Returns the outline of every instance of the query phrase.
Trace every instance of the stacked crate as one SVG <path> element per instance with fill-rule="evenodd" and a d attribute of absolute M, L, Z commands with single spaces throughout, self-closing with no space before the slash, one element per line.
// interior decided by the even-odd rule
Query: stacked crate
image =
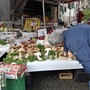
<path fill-rule="evenodd" d="M 33 30 L 32 29 L 32 28 L 30 24 L 32 23 L 32 19 L 30 18 L 26 18 L 25 21 L 24 30 L 29 31 Z"/>
<path fill-rule="evenodd" d="M 6 85 L 6 83 L 5 72 L 0 72 L 0 90 L 7 90 Z"/>
<path fill-rule="evenodd" d="M 40 19 L 36 18 L 26 18 L 25 21 L 24 30 L 28 31 L 29 32 L 34 31 L 39 28 L 41 27 L 41 23 Z"/>

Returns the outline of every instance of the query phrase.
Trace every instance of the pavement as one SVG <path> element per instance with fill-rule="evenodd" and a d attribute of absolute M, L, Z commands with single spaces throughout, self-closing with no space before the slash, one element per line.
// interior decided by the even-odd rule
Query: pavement
<path fill-rule="evenodd" d="M 79 82 L 74 79 L 74 76 L 73 79 L 67 80 L 63 80 L 59 79 L 59 73 L 60 75 L 61 71 L 45 71 L 47 72 L 43 71 L 45 72 L 34 72 L 30 73 L 30 76 L 27 83 L 28 83 L 27 86 L 27 90 L 88 90 L 88 82 Z"/>

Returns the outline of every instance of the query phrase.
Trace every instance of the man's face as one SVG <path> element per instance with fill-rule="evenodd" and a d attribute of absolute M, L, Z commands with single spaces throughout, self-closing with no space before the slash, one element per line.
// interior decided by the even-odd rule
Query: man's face
<path fill-rule="evenodd" d="M 62 42 L 57 44 L 57 47 L 65 45 L 64 44 L 63 40 Z"/>

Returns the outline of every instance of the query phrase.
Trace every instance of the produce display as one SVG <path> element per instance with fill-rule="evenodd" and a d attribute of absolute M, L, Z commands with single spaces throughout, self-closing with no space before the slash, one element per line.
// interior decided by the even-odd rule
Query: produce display
<path fill-rule="evenodd" d="M 29 31 L 34 31 L 39 28 L 40 28 L 41 24 L 41 23 L 40 19 L 36 18 L 26 18 L 25 21 L 24 30 L 28 31 L 31 32 Z"/>
<path fill-rule="evenodd" d="M 12 63 L 13 64 L 9 64 L 1 62 L 0 63 L 0 72 L 5 72 L 5 77 L 11 79 L 18 79 L 18 76 L 21 76 L 22 78 L 22 76 L 25 72 L 27 67 L 26 66 L 25 64 L 19 64 L 19 65 Z"/>
<path fill-rule="evenodd" d="M 57 47 L 53 47 L 49 45 L 44 45 L 38 44 L 37 46 L 37 44 L 33 42 L 32 44 L 31 41 L 27 41 L 29 42 L 22 42 L 20 45 L 16 46 L 12 46 L 10 49 L 10 50 L 7 55 L 3 60 L 4 62 L 9 63 L 15 62 L 16 64 L 27 63 L 28 61 L 31 62 L 39 60 L 37 61 L 43 61 L 49 59 L 53 60 L 57 58 L 64 57 L 68 57 L 74 59 L 76 58 L 72 55 L 73 54 L 69 52 L 67 53 L 63 50 L 63 46 Z"/>
<path fill-rule="evenodd" d="M 6 45 L 8 43 L 4 40 L 0 40 L 0 45 Z"/>
<path fill-rule="evenodd" d="M 75 59 L 76 59 L 74 55 L 69 51 L 68 52 L 68 53 L 64 51 L 63 46 L 62 44 L 62 46 L 54 47 L 50 45 L 44 45 L 44 42 L 42 46 L 42 44 L 36 44 L 36 38 L 35 40 L 31 40 L 31 37 L 29 41 L 29 38 L 27 42 L 27 39 L 26 41 L 27 37 L 25 37 L 21 36 L 20 40 L 19 38 L 16 38 L 17 33 L 14 29 L 14 31 L 15 32 L 8 32 L 9 30 L 13 30 L 13 29 L 10 29 L 4 26 L 1 26 L 0 29 L 1 33 L 0 31 L 0 35 L 3 37 L 0 39 L 5 39 L 7 41 L 1 40 L 0 40 L 0 44 L 3 45 L 4 45 L 8 42 L 11 46 L 9 52 L 8 52 L 6 57 L 2 60 L 6 63 L 10 63 L 15 62 L 17 64 L 25 63 L 26 64 L 28 62 L 39 61 L 43 61 L 48 59 L 53 60 L 57 58 L 62 59 L 62 58 L 68 60 L 68 58 Z M 41 19 L 35 18 L 26 18 L 25 20 L 25 24 L 24 29 L 27 31 L 38 30 L 36 29 L 40 28 L 41 23 L 40 20 Z M 45 37 L 45 41 L 49 40 L 48 39 L 48 38 L 46 39 Z M 45 29 L 43 32 L 45 33 L 46 31 Z M 40 33 L 39 33 L 40 35 L 42 34 Z M 41 31 L 42 32 L 42 28 Z"/>
<path fill-rule="evenodd" d="M 0 27 L 0 32 L 3 32 L 12 31 L 13 33 L 14 29 L 14 28 L 2 27 Z"/>

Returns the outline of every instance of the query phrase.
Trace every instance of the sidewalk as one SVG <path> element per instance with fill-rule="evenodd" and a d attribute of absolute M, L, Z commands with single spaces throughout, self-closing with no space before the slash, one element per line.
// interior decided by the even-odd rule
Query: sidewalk
<path fill-rule="evenodd" d="M 59 74 L 61 71 L 51 71 L 47 72 L 36 72 L 30 73 L 31 77 L 31 82 L 30 87 L 26 90 L 88 90 L 88 84 L 85 82 L 76 82 L 76 81 L 72 79 L 73 80 L 61 80 L 58 78 Z"/>

